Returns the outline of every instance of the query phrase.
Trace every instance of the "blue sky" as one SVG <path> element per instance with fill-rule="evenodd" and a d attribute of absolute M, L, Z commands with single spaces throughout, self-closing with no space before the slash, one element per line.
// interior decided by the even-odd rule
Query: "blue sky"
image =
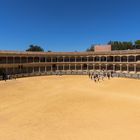
<path fill-rule="evenodd" d="M 104 44 L 111 40 L 132 41 L 140 39 L 140 0 L 0 0 L 0 50 L 20 50 L 24 51 L 30 44 L 34 44 L 42 46 L 45 50 L 60 51 L 84 51 L 93 44 Z"/>

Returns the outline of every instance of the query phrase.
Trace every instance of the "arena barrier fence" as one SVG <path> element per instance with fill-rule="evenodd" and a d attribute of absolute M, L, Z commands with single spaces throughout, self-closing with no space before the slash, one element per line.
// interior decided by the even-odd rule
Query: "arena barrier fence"
<path fill-rule="evenodd" d="M 51 71 L 39 73 L 38 72 L 32 73 L 23 73 L 11 75 L 7 75 L 7 79 L 13 79 L 25 77 L 41 76 L 50 75 L 88 75 L 89 73 L 89 72 L 93 73 L 91 72 L 94 72 L 94 74 L 103 74 L 103 72 L 98 71 L 86 71 L 82 70 L 84 71 L 80 71 L 76 70 L 78 71 Z M 127 73 L 119 72 L 115 72 L 111 75 L 114 77 L 127 78 L 140 79 L 140 72 L 139 74 L 137 73 Z M 3 80 L 3 78 L 4 77 L 0 76 L 0 80 Z M 105 71 L 105 73 L 110 72 L 112 71 Z"/>

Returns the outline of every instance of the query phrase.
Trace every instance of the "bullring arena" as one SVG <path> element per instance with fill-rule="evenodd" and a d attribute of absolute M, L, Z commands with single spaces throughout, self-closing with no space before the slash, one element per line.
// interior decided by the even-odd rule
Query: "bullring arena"
<path fill-rule="evenodd" d="M 5 72 L 9 75 L 15 75 L 20 78 L 5 81 L 0 81 L 0 139 L 4 140 L 64 140 L 117 140 L 133 140 L 131 139 L 140 140 L 140 82 L 139 78 L 140 66 L 140 51 L 132 50 L 134 51 L 94 52 L 51 53 L 40 53 L 18 52 L 8 52 L 4 51 L 0 53 L 0 66 L 1 72 Z M 99 82 L 95 82 L 89 78 L 87 74 L 90 72 L 98 72 L 103 70 L 107 72 L 113 71 L 116 75 L 120 74 L 120 77 L 115 76 L 109 80 L 110 79 L 105 78 Z M 121 77 L 124 73 L 126 77 Z M 125 78 L 130 75 L 132 77 Z"/>

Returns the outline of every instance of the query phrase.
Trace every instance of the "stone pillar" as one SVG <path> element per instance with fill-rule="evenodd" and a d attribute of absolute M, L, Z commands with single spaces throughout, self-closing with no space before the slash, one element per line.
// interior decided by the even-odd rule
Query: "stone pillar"
<path fill-rule="evenodd" d="M 45 74 L 46 72 L 46 65 L 45 67 Z"/>
<path fill-rule="evenodd" d="M 69 63 L 69 71 L 70 69 L 71 63 L 70 65 Z"/>
<path fill-rule="evenodd" d="M 136 62 L 136 56 L 134 56 L 134 62 Z"/>
<path fill-rule="evenodd" d="M 115 71 L 115 64 L 113 64 L 113 71 Z"/>
<path fill-rule="evenodd" d="M 95 61 L 95 57 L 93 57 L 93 63 Z"/>
<path fill-rule="evenodd" d="M 33 66 L 33 71 L 32 71 L 34 74 L 34 68 Z"/>
<path fill-rule="evenodd" d="M 107 70 L 107 63 L 106 65 L 106 72 Z"/>
<path fill-rule="evenodd" d="M 63 72 L 64 70 L 64 66 L 66 65 L 63 65 Z"/>
<path fill-rule="evenodd" d="M 66 62 L 64 61 L 65 57 L 66 56 L 63 56 L 63 62 Z"/>
<path fill-rule="evenodd" d="M 115 56 L 113 56 L 113 62 L 115 62 Z"/>
<path fill-rule="evenodd" d="M 129 72 L 129 65 L 127 63 L 127 72 Z"/>
<path fill-rule="evenodd" d="M 81 70 L 84 70 L 82 68 L 83 64 L 81 64 Z"/>
<path fill-rule="evenodd" d="M 89 62 L 89 56 L 87 56 L 87 62 Z"/>
<path fill-rule="evenodd" d="M 87 71 L 90 70 L 88 69 L 89 65 L 87 63 Z"/>
<path fill-rule="evenodd" d="M 57 72 L 59 69 L 59 65 L 55 66 L 57 67 Z"/>
<path fill-rule="evenodd" d="M 137 72 L 136 67 L 137 69 L 137 65 L 135 64 L 134 64 L 134 72 L 136 73 Z"/>
<path fill-rule="evenodd" d="M 95 70 L 95 64 L 93 64 L 93 70 Z"/>
<path fill-rule="evenodd" d="M 99 64 L 99 71 L 101 71 L 101 64 Z"/>
<path fill-rule="evenodd" d="M 120 70 L 122 73 L 122 64 L 120 64 Z"/>
<path fill-rule="evenodd" d="M 99 62 L 101 62 L 101 56 L 99 56 Z"/>
<path fill-rule="evenodd" d="M 75 70 L 77 70 L 76 67 L 76 63 L 75 66 Z"/>

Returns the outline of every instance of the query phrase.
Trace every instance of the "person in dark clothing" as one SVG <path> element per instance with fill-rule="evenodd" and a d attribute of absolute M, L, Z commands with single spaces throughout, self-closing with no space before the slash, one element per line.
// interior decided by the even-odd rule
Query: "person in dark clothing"
<path fill-rule="evenodd" d="M 110 79 L 110 74 L 108 72 L 107 75 L 108 79 Z"/>

